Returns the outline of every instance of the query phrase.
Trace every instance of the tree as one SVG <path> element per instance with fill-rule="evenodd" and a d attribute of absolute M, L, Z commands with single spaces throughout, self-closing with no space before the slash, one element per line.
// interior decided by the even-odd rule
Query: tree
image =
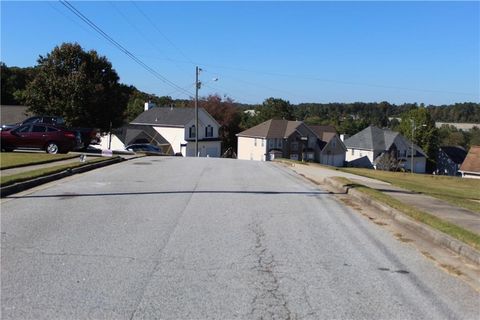
<path fill-rule="evenodd" d="M 98 55 L 94 50 L 85 52 L 78 43 L 62 43 L 45 56 L 40 56 L 36 67 L 37 72 L 33 80 L 28 84 L 22 95 L 23 102 L 28 105 L 32 113 L 54 115 L 64 117 L 67 125 L 74 126 L 80 126 L 97 127 L 105 130 L 112 126 L 120 126 L 123 122 L 124 113 L 130 93 L 129 87 L 118 83 L 119 77 L 106 57 Z"/>
<path fill-rule="evenodd" d="M 242 119 L 240 113 L 236 107 L 233 100 L 229 98 L 223 100 L 219 95 L 211 95 L 206 98 L 201 99 L 199 102 L 199 106 L 205 109 L 221 126 L 219 134 L 222 141 L 223 149 L 226 150 L 230 148 L 236 151 L 237 143 L 237 139 L 236 134 L 240 132 L 240 123 Z"/>
<path fill-rule="evenodd" d="M 258 116 L 261 122 L 271 119 L 278 119 L 293 120 L 295 119 L 294 115 L 294 111 L 292 106 L 289 101 L 286 101 L 282 99 L 272 97 L 265 100 L 262 105 L 259 109 L 259 112 Z"/>
<path fill-rule="evenodd" d="M 400 165 L 399 161 L 395 155 L 395 151 L 393 150 L 390 152 L 386 152 L 379 156 L 376 164 L 376 168 L 377 170 L 390 171 L 399 171 Z"/>
<path fill-rule="evenodd" d="M 131 93 L 130 94 L 125 113 L 125 118 L 128 123 L 133 120 L 140 114 L 145 111 L 145 102 L 149 101 L 153 103 L 159 107 L 167 106 L 175 104 L 175 101 L 169 96 L 165 96 L 159 97 L 140 91 L 131 85 L 130 89 Z"/>
<path fill-rule="evenodd" d="M 19 93 L 24 90 L 28 82 L 32 80 L 35 74 L 36 70 L 30 67 L 26 68 L 13 67 L 9 67 L 5 64 L 0 62 L 1 88 L 1 105 L 16 105 L 20 104 Z"/>
<path fill-rule="evenodd" d="M 402 120 L 399 126 L 400 131 L 402 135 L 422 148 L 425 153 L 427 154 L 428 158 L 432 160 L 436 158 L 436 154 L 438 150 L 438 131 L 435 125 L 435 121 L 431 118 L 430 114 L 426 108 L 417 108 L 409 111 L 402 115 Z"/>

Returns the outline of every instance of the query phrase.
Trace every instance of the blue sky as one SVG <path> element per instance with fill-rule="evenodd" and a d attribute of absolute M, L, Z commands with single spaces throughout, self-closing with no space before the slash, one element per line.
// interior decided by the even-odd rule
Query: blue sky
<path fill-rule="evenodd" d="M 268 97 L 283 98 L 293 103 L 308 102 L 325 102 L 386 101 L 398 104 L 409 102 L 432 104 L 446 104 L 469 101 L 480 102 L 480 2 L 154 2 L 105 2 L 70 2 L 80 11 L 114 39 L 163 76 L 189 92 L 194 93 L 195 66 L 199 65 L 204 71 L 200 77 L 205 84 L 200 91 L 201 96 L 216 93 L 244 103 L 260 103 Z M 124 83 L 133 85 L 146 92 L 178 98 L 189 98 L 185 94 L 159 80 L 146 71 L 95 32 L 59 2 L 15 2 L 1 1 L 1 60 L 9 66 L 34 66 L 39 55 L 44 55 L 63 42 L 77 42 L 86 50 L 95 50 L 108 58 Z"/>

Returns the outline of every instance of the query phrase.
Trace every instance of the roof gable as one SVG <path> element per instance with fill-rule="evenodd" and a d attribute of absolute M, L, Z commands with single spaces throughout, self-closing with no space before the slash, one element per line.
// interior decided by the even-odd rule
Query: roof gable
<path fill-rule="evenodd" d="M 264 138 L 286 138 L 295 132 L 296 132 L 298 127 L 304 123 L 300 121 L 293 121 L 283 120 L 271 119 L 237 134 L 237 136 L 251 137 Z"/>
<path fill-rule="evenodd" d="M 308 125 L 308 126 L 315 134 L 319 139 L 325 142 L 329 142 L 332 138 L 336 136 L 337 132 L 334 126 L 324 126 Z"/>
<path fill-rule="evenodd" d="M 460 171 L 472 172 L 476 172 L 480 173 L 480 146 L 472 146 L 469 151 L 467 155 L 460 168 Z"/>
<path fill-rule="evenodd" d="M 467 154 L 466 150 L 460 147 L 454 146 L 442 146 L 444 147 L 440 147 L 440 150 L 447 155 L 450 160 L 457 164 L 462 164 L 465 159 L 467 155 Z"/>
<path fill-rule="evenodd" d="M 386 129 L 381 129 L 374 126 L 370 126 L 344 141 L 344 143 L 347 148 L 354 148 L 370 150 L 381 151 L 389 150 L 393 145 L 400 150 L 406 150 L 412 147 L 412 143 L 399 133 Z M 426 156 L 423 150 L 418 146 L 414 144 L 413 146 L 416 156 Z"/>
<path fill-rule="evenodd" d="M 126 145 L 130 144 L 135 143 L 135 140 L 141 138 L 139 137 L 146 138 L 151 143 L 155 143 L 158 145 L 162 145 L 169 144 L 167 140 L 155 130 L 152 126 L 144 125 L 132 125 L 130 124 L 113 130 L 113 132 L 119 139 L 121 141 Z"/>

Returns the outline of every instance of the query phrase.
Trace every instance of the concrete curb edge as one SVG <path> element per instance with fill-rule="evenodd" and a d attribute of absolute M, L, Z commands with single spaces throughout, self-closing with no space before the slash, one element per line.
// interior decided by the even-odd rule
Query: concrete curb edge
<path fill-rule="evenodd" d="M 117 157 L 112 159 L 85 165 L 80 167 L 69 169 L 56 173 L 36 178 L 26 181 L 15 183 L 15 184 L 3 187 L 0 188 L 0 197 L 3 198 L 9 195 L 17 193 L 40 185 L 69 176 L 76 174 L 81 173 L 103 167 L 124 161 L 126 160 L 120 157 Z"/>
<path fill-rule="evenodd" d="M 412 231 L 416 231 L 421 235 L 434 243 L 445 247 L 451 250 L 474 263 L 480 266 L 480 252 L 472 247 L 450 236 L 432 228 L 407 216 L 401 212 L 387 205 L 373 199 L 367 195 L 357 190 L 346 187 L 341 183 L 331 178 L 324 178 L 322 182 L 332 187 L 354 197 L 358 200 L 379 210 L 386 214 L 396 221 Z"/>

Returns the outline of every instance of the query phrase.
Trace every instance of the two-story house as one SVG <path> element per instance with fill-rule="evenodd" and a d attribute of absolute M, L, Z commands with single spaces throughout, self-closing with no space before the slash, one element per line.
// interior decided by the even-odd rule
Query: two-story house
<path fill-rule="evenodd" d="M 174 154 L 181 154 L 184 156 L 195 156 L 195 108 L 190 108 L 154 107 L 145 111 L 129 124 L 134 125 L 150 126 L 167 141 L 170 145 Z M 219 130 L 220 126 L 216 120 L 206 111 L 202 108 L 198 108 L 198 152 L 200 157 L 221 157 L 221 141 L 219 137 Z"/>
<path fill-rule="evenodd" d="M 264 161 L 272 160 L 276 158 L 283 158 L 316 162 L 339 166 L 343 165 L 345 151 L 345 147 L 334 131 L 333 135 L 329 133 L 326 127 L 310 127 L 300 121 L 277 120 L 272 119 L 237 134 L 238 144 L 237 155 L 238 159 Z M 340 153 L 340 157 L 336 155 Z"/>
<path fill-rule="evenodd" d="M 277 120 L 271 119 L 237 134 L 238 144 L 237 155 L 237 159 L 267 161 L 277 157 L 287 158 L 295 160 L 314 160 L 314 152 L 315 144 L 317 139 L 315 135 L 304 123 L 299 121 Z"/>

